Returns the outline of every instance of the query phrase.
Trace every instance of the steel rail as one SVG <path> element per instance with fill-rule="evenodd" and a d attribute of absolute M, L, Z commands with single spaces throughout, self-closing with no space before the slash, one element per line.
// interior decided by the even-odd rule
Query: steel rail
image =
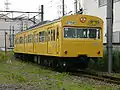
<path fill-rule="evenodd" d="M 78 71 L 76 72 L 72 72 L 68 73 L 71 75 L 80 76 L 87 78 L 98 80 L 103 81 L 108 83 L 112 83 L 115 84 L 120 85 L 120 78 L 118 77 L 116 77 L 104 75 L 100 74 L 102 75 L 95 73 L 83 71 Z"/>

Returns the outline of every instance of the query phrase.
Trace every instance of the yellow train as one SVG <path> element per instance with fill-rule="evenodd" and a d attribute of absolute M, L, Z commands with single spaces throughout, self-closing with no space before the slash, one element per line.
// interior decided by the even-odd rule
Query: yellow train
<path fill-rule="evenodd" d="M 84 68 L 86 68 L 89 60 L 92 59 L 100 57 L 103 57 L 103 20 L 98 17 L 94 16 L 78 14 L 74 15 L 71 15 L 62 17 L 61 19 L 52 21 L 53 22 L 49 22 L 42 24 L 36 25 L 36 27 L 33 27 L 28 30 L 15 34 L 14 49 L 15 56 L 19 56 L 23 58 L 27 58 L 29 60 L 33 60 L 42 65 L 45 65 L 55 67 L 65 68 L 71 66 L 76 66 Z"/>

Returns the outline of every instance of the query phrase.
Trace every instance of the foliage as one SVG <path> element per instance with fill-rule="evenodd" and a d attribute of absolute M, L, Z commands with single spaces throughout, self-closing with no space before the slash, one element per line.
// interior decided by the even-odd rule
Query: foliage
<path fill-rule="evenodd" d="M 103 71 L 107 71 L 108 69 L 108 62 L 107 55 L 108 57 L 107 52 L 105 49 L 103 56 L 103 58 L 98 58 L 98 60 L 92 60 L 91 63 L 92 61 L 92 66 L 88 67 L 91 69 Z M 113 55 L 112 62 L 112 66 L 113 72 L 120 72 L 120 53 L 119 48 L 118 50 L 117 48 L 113 50 L 113 54 L 111 55 Z"/>

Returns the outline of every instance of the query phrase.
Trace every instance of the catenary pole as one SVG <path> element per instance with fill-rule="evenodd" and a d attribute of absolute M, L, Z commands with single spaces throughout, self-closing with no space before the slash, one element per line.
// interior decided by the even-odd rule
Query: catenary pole
<path fill-rule="evenodd" d="M 74 4 L 75 6 L 75 13 L 77 13 L 77 0 L 75 0 Z"/>
<path fill-rule="evenodd" d="M 6 39 L 7 32 L 5 30 L 5 55 L 6 57 L 7 50 Z"/>
<path fill-rule="evenodd" d="M 10 40 L 10 47 L 12 47 L 11 36 L 11 24 L 10 26 L 10 38 L 9 36 Z"/>
<path fill-rule="evenodd" d="M 41 23 L 44 19 L 43 15 L 44 17 L 44 7 L 45 6 L 41 5 Z"/>
<path fill-rule="evenodd" d="M 64 12 L 64 0 L 62 0 L 62 7 L 63 11 L 62 9 L 63 17 L 65 15 Z"/>
<path fill-rule="evenodd" d="M 107 19 L 106 17 L 107 23 L 107 50 L 108 56 L 107 54 L 108 58 L 108 73 L 111 73 L 112 71 L 112 58 L 113 60 L 112 56 L 113 58 L 112 51 L 112 44 L 113 30 L 113 0 L 107 0 Z"/>
<path fill-rule="evenodd" d="M 14 26 L 12 26 L 12 47 L 14 47 L 14 33 L 15 29 L 14 31 Z"/>

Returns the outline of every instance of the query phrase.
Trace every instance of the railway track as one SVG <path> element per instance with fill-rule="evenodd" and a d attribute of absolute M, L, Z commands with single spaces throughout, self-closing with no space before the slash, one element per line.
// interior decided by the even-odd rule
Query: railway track
<path fill-rule="evenodd" d="M 74 71 L 76 72 L 72 72 L 68 73 L 71 75 L 80 76 L 87 78 L 98 80 L 103 81 L 108 83 L 120 85 L 120 78 L 116 77 L 109 76 L 97 74 L 95 73 L 84 71 L 76 71 L 78 72 Z"/>
<path fill-rule="evenodd" d="M 69 72 L 70 75 L 75 75 L 75 76 L 82 76 L 82 77 L 90 78 L 90 79 L 100 80 L 100 81 L 103 81 L 108 83 L 113 83 L 114 84 L 120 85 L 120 78 L 117 78 L 117 77 L 107 76 L 107 75 L 103 75 L 101 74 L 101 75 L 94 72 L 88 72 L 88 71 L 78 70 L 76 71 L 76 68 L 75 69 L 70 69 L 70 71 L 66 71 Z M 59 71 L 58 69 L 55 69 L 55 68 L 45 67 L 45 66 L 42 66 L 41 68 L 44 68 L 44 69 L 49 69 L 49 70 L 58 71 L 58 72 L 63 72 L 63 71 Z M 65 71 L 64 72 L 65 72 Z"/>

